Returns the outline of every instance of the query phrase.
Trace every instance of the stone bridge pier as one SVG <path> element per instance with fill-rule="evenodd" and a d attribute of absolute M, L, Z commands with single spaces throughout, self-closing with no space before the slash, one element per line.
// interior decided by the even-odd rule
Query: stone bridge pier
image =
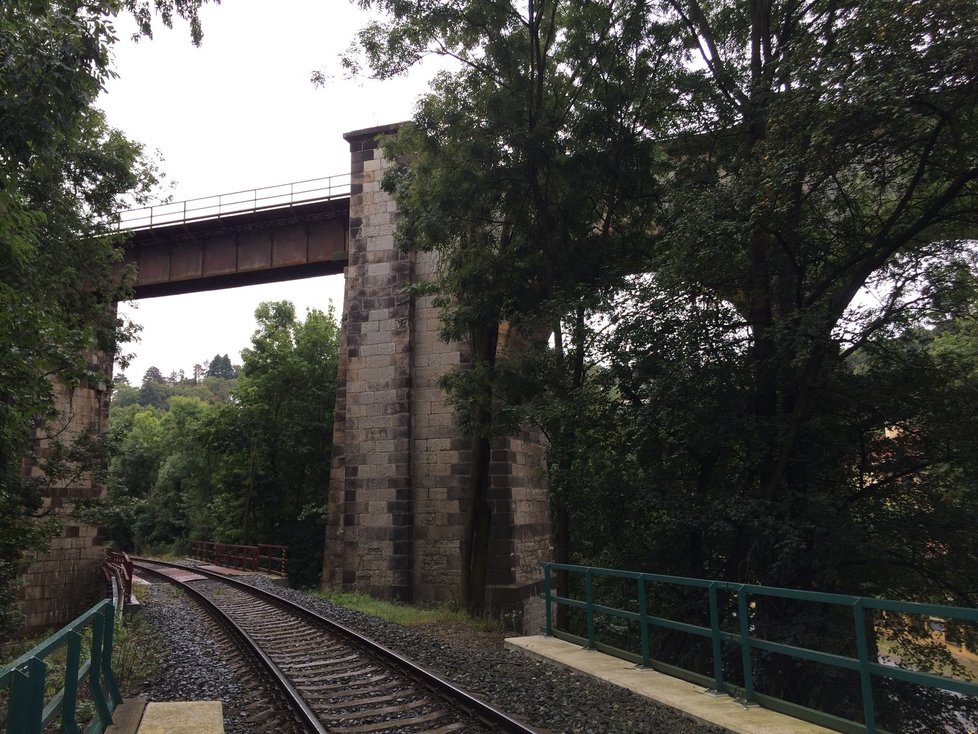
<path fill-rule="evenodd" d="M 93 471 L 71 473 L 55 483 L 47 479 L 36 462 L 25 460 L 22 465 L 23 474 L 42 480 L 47 486 L 41 510 L 46 517 L 60 522 L 61 532 L 51 540 L 49 550 L 28 554 L 17 592 L 25 633 L 62 625 L 99 599 L 104 586 L 100 567 L 104 556 L 104 539 L 100 529 L 72 516 L 77 501 L 104 496 L 105 486 Z M 86 435 L 97 436 L 107 431 L 108 424 L 112 362 L 111 355 L 93 351 L 86 354 L 86 360 L 93 373 L 104 375 L 104 382 L 85 382 L 72 388 L 56 382 L 54 386 L 58 417 L 38 427 L 34 446 L 38 459 L 48 459 L 58 443 L 68 447 Z"/>
<path fill-rule="evenodd" d="M 340 361 L 323 579 L 325 585 L 403 601 L 444 602 L 454 599 L 460 576 L 460 545 L 467 509 L 469 442 L 455 426 L 453 413 L 436 381 L 444 372 L 465 362 L 465 348 L 459 344 L 447 344 L 439 338 L 440 316 L 431 296 L 418 297 L 408 294 L 407 285 L 430 278 L 436 270 L 433 254 L 400 251 L 395 246 L 396 203 L 379 187 L 388 163 L 381 148 L 383 136 L 396 133 L 397 125 L 354 131 L 344 136 L 351 146 L 352 180 Z M 495 612 L 507 615 L 527 630 L 536 630 L 543 622 L 540 563 L 551 558 L 549 512 L 545 480 L 545 451 L 541 434 L 526 430 L 520 435 L 496 439 L 492 452 L 490 501 L 492 510 L 488 602 Z"/>

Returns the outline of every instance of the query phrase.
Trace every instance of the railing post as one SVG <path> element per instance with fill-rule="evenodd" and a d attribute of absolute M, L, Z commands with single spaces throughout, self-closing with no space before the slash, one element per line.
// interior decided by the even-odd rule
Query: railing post
<path fill-rule="evenodd" d="M 112 658 L 114 639 L 115 610 L 110 602 L 103 610 L 103 622 L 105 629 L 103 645 L 103 676 L 113 709 L 123 701 L 112 667 Z"/>
<path fill-rule="evenodd" d="M 47 663 L 33 656 L 27 663 L 28 672 L 27 691 L 28 712 L 26 732 L 33 734 L 42 734 L 42 717 L 46 683 Z"/>
<path fill-rule="evenodd" d="M 65 673 L 63 702 L 62 729 L 65 734 L 77 734 L 78 729 L 74 714 L 76 707 L 81 644 L 82 640 L 81 635 L 75 631 L 71 631 L 67 636 Z"/>
<path fill-rule="evenodd" d="M 589 567 L 585 573 L 585 578 L 587 622 L 587 648 L 594 648 L 595 644 L 595 626 L 593 604 L 593 591 L 592 587 L 593 569 Z"/>
<path fill-rule="evenodd" d="M 874 702 L 869 664 L 868 642 L 866 633 L 865 616 L 862 599 L 857 599 L 853 605 L 853 609 L 859 666 L 859 671 L 863 701 L 866 734 L 872 734 L 876 733 Z"/>
<path fill-rule="evenodd" d="M 545 616 L 545 634 L 551 637 L 553 633 L 552 624 L 552 608 L 551 569 L 549 563 L 543 563 L 544 575 Z"/>
<path fill-rule="evenodd" d="M 749 613 L 745 586 L 741 585 L 738 589 L 738 611 L 741 647 L 745 692 L 745 701 L 749 703 L 754 697 L 750 643 L 749 637 L 750 633 Z"/>
<path fill-rule="evenodd" d="M 649 632 L 647 614 L 647 600 L 646 585 L 644 575 L 640 575 L 638 579 L 638 589 L 639 617 L 642 659 L 642 666 L 647 668 L 651 666 Z"/>
<path fill-rule="evenodd" d="M 42 699 L 39 706 L 33 706 L 32 701 L 34 690 L 32 684 L 32 677 L 33 662 L 43 663 L 32 658 L 27 665 L 27 671 L 20 669 L 13 669 L 7 709 L 6 734 L 33 734 L 41 732 L 41 711 L 43 707 L 43 682 L 41 690 Z"/>
<path fill-rule="evenodd" d="M 111 714 L 106 703 L 101 682 L 104 657 L 102 653 L 105 637 L 105 626 L 95 619 L 92 626 L 91 654 L 89 672 L 89 687 L 93 702 L 96 708 L 99 721 L 107 724 L 111 722 Z"/>
<path fill-rule="evenodd" d="M 720 633 L 719 608 L 717 594 L 717 582 L 713 580 L 708 587 L 712 650 L 715 688 L 718 694 L 724 692 L 724 687 L 722 669 L 722 655 Z"/>

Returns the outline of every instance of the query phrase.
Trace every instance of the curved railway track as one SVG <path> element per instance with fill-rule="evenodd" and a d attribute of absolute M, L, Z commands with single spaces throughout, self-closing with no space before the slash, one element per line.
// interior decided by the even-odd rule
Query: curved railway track
<path fill-rule="evenodd" d="M 401 656 L 320 615 L 240 581 L 195 568 L 133 558 L 137 571 L 164 576 L 197 600 L 244 644 L 253 650 L 252 654 L 276 683 L 302 727 L 309 732 L 361 734 L 432 732 L 501 732 L 527 734 L 535 731 L 441 678 L 423 670 Z M 183 582 L 166 574 L 167 569 L 179 569 L 198 578 Z"/>

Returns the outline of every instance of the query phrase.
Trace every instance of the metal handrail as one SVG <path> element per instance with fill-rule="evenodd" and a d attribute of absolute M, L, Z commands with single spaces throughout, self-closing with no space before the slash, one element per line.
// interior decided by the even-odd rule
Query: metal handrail
<path fill-rule="evenodd" d="M 112 711 L 123 701 L 111 667 L 114 623 L 114 608 L 111 600 L 103 600 L 52 636 L 0 670 L 0 690 L 7 690 L 6 731 L 10 734 L 39 734 L 50 724 L 60 717 L 60 730 L 69 734 L 77 734 L 80 730 L 76 721 L 79 684 L 86 679 L 95 709 L 94 717 L 85 729 L 85 734 L 101 734 L 112 721 Z M 46 658 L 65 648 L 64 678 L 62 687 L 50 699 L 46 700 L 47 667 Z M 90 656 L 84 661 L 80 660 L 83 644 L 87 644 Z M 90 640 L 86 643 L 81 633 L 91 627 Z"/>
<path fill-rule="evenodd" d="M 255 571 L 263 571 L 282 576 L 287 576 L 288 546 L 264 544 L 247 545 L 226 544 L 195 540 L 191 542 L 189 557 L 232 568 Z"/>
<path fill-rule="evenodd" d="M 107 549 L 105 560 L 102 567 L 103 573 L 112 587 L 112 599 L 118 615 L 123 615 L 133 602 L 132 586 L 133 582 L 133 564 L 127 553 Z"/>
<path fill-rule="evenodd" d="M 641 649 L 640 664 L 692 680 L 720 692 L 741 695 L 746 702 L 758 703 L 845 732 L 883 732 L 876 725 L 872 677 L 888 678 L 969 696 L 978 696 L 978 685 L 955 678 L 884 665 L 869 658 L 866 610 L 978 623 L 978 609 L 902 601 L 629 571 L 543 562 L 546 635 L 574 638 L 588 647 L 631 659 L 631 654 L 596 642 L 595 615 L 602 614 L 638 623 Z M 752 651 L 772 652 L 800 660 L 819 663 L 857 672 L 860 678 L 864 723 L 844 719 L 755 692 L 753 680 Z M 852 609 L 857 658 L 775 642 L 753 635 L 751 611 L 760 598 L 786 599 L 847 607 Z M 684 632 L 712 640 L 713 678 L 652 660 L 650 650 L 650 631 L 656 627 Z M 710 627 L 649 615 L 647 583 L 700 589 L 708 593 Z M 637 581 L 637 612 L 602 605 L 595 603 L 593 583 L 596 576 Z M 586 640 L 553 629 L 553 605 L 585 610 L 586 616 Z M 743 689 L 724 680 L 721 653 L 722 641 L 739 645 L 744 683 Z M 584 574 L 584 600 L 561 597 L 553 594 L 552 571 Z M 721 591 L 737 596 L 736 620 L 738 632 L 721 630 L 718 595 Z"/>
<path fill-rule="evenodd" d="M 237 215 L 345 197 L 350 195 L 350 173 L 319 178 L 221 194 L 133 209 L 119 212 L 116 229 L 132 231 L 221 218 L 230 215 Z"/>

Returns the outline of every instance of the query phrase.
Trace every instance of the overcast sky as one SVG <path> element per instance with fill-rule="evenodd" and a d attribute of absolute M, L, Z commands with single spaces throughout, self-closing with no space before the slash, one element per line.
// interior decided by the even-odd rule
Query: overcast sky
<path fill-rule="evenodd" d="M 228 0 L 218 6 L 205 5 L 201 12 L 205 35 L 201 47 L 193 48 L 186 25 L 177 23 L 171 32 L 159 27 L 153 40 L 129 41 L 132 29 L 121 17 L 116 27 L 120 40 L 115 49 L 115 68 L 120 78 L 111 81 L 100 102 L 111 124 L 152 150 L 160 150 L 174 201 L 349 172 L 349 154 L 343 132 L 408 119 L 435 68 L 429 64 L 407 78 L 388 82 L 344 79 L 337 60 L 368 16 L 345 0 Z M 342 308 L 342 275 L 283 283 L 143 300 L 131 307 L 119 306 L 143 327 L 141 342 L 129 348 L 137 353 L 125 374 L 137 385 L 148 367 L 156 366 L 165 374 L 182 369 L 191 374 L 193 365 L 225 352 L 238 364 L 240 349 L 249 345 L 255 307 L 263 300 L 291 299 L 300 315 L 308 308 L 326 308 L 331 299 L 339 316 Z M 309 80 L 312 70 L 320 69 L 331 79 L 325 88 L 315 88 Z"/>

